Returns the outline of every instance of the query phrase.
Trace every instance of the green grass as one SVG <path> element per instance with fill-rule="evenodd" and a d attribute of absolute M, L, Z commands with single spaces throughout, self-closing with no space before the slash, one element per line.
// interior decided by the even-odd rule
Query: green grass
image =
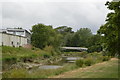
<path fill-rule="evenodd" d="M 101 63 L 93 65 L 89 67 L 87 67 L 83 69 L 78 69 L 72 72 L 68 72 L 54 77 L 59 78 L 118 78 L 118 60 L 111 60 L 109 61 L 108 61 Z"/>
<path fill-rule="evenodd" d="M 2 46 L 2 59 L 3 61 L 16 60 L 18 61 L 24 59 L 25 58 L 32 59 L 41 58 L 45 56 L 45 55 L 49 56 L 52 54 L 48 52 L 40 49 L 35 48 L 34 50 L 30 49 L 22 48 L 23 47 L 17 48 L 6 46 Z"/>
<path fill-rule="evenodd" d="M 3 70 L 6 70 L 10 68 L 12 64 L 17 64 L 19 62 L 24 62 L 22 63 L 27 62 L 29 61 L 34 62 L 34 61 L 38 63 L 45 63 L 43 64 L 47 63 L 47 59 L 51 57 L 52 57 L 52 53 L 56 53 L 53 51 L 51 53 L 50 49 L 48 48 L 46 49 L 49 49 L 49 51 L 42 50 L 37 48 L 32 49 L 28 49 L 21 47 L 18 48 L 6 46 L 4 46 L 0 47 L 1 49 L 2 47 L 2 60 L 3 64 L 2 67 L 3 65 Z M 0 59 L 1 61 L 1 57 Z"/>
<path fill-rule="evenodd" d="M 92 69 L 82 73 L 83 74 L 77 75 L 74 77 L 79 77 L 92 78 L 118 78 L 118 71 L 117 62 L 113 61 L 110 62 L 109 61 L 107 65 L 107 63 L 103 66 L 104 65 L 100 65 L 96 67 L 92 68 Z M 116 64 L 115 65 L 115 63 L 116 63 Z M 78 72 L 78 74 L 79 74 L 79 73 Z"/>
<path fill-rule="evenodd" d="M 65 64 L 64 67 L 56 69 L 34 69 L 30 71 L 22 68 L 20 69 L 12 69 L 6 72 L 4 72 L 2 77 L 5 78 L 48 78 L 50 76 L 58 75 L 64 72 L 72 70 L 78 68 L 75 64 Z"/>

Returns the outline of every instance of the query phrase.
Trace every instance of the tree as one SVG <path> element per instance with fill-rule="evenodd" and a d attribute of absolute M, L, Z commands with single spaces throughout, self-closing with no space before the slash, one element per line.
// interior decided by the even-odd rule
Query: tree
<path fill-rule="evenodd" d="M 87 39 L 92 36 L 92 33 L 90 29 L 88 28 L 80 28 L 74 35 L 72 39 L 72 46 L 78 46 L 83 47 L 87 47 L 87 43 L 88 45 L 87 40 Z"/>
<path fill-rule="evenodd" d="M 89 47 L 95 45 L 99 45 L 97 44 L 101 45 L 101 42 L 102 36 L 98 34 L 94 35 L 93 35 L 87 39 L 87 44 L 88 42 L 87 47 Z"/>
<path fill-rule="evenodd" d="M 59 46 L 60 45 L 60 41 L 61 35 L 60 34 L 56 34 L 58 33 L 51 27 L 53 26 L 47 25 L 49 26 L 42 24 L 39 24 L 32 26 L 32 31 L 31 29 L 32 34 L 31 41 L 32 41 L 32 45 L 38 48 L 41 48 L 42 49 L 46 46 L 53 46 L 55 48 Z"/>
<path fill-rule="evenodd" d="M 49 26 L 47 26 L 43 24 L 39 24 L 32 26 L 32 36 L 31 37 L 32 45 L 38 48 L 42 48 L 46 46 L 44 45 L 47 45 L 48 38 L 49 36 L 49 32 L 48 32 L 51 27 Z"/>
<path fill-rule="evenodd" d="M 74 32 L 74 30 L 73 32 L 71 27 L 63 26 L 61 26 L 54 29 L 59 33 L 57 34 L 61 34 L 61 46 L 70 46 L 71 44 L 71 37 Z"/>
<path fill-rule="evenodd" d="M 119 35 L 120 31 L 120 1 L 118 2 L 106 2 L 106 4 L 105 5 L 109 7 L 106 7 L 110 10 L 113 10 L 113 12 L 108 13 L 106 21 L 106 24 L 102 25 L 98 31 L 98 33 L 102 35 L 103 33 L 104 35 L 103 39 L 104 45 L 104 49 L 108 52 L 110 53 L 107 55 L 113 56 L 118 55 L 118 47 L 119 39 L 118 41 L 119 37 L 120 33 Z"/>
<path fill-rule="evenodd" d="M 72 44 L 72 39 L 74 35 L 74 33 L 70 33 L 66 34 L 66 36 L 64 38 L 64 46 L 70 47 L 71 45 L 72 47 L 73 42 Z"/>
<path fill-rule="evenodd" d="M 61 26 L 54 29 L 56 30 L 61 34 L 64 36 L 68 33 L 75 33 L 73 32 L 71 27 L 63 26 Z"/>
<path fill-rule="evenodd" d="M 97 34 L 95 35 L 94 35 L 89 38 L 88 37 L 87 44 L 88 42 L 87 48 L 88 46 L 88 52 L 98 52 L 102 51 L 102 46 L 101 42 L 102 36 L 98 34 Z"/>

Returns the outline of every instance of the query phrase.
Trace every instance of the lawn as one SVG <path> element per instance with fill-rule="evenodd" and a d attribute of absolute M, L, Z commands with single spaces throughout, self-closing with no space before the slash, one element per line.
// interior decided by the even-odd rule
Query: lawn
<path fill-rule="evenodd" d="M 118 78 L 118 59 L 114 58 L 113 58 L 109 61 L 107 61 L 93 65 L 85 68 L 80 68 L 72 71 L 66 72 L 62 74 L 57 76 L 53 76 L 53 78 Z"/>

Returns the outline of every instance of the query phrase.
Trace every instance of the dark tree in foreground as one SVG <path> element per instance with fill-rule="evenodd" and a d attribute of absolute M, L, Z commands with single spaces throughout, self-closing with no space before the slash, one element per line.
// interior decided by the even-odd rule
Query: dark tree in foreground
<path fill-rule="evenodd" d="M 119 45 L 120 46 L 119 44 L 118 46 L 119 41 L 119 39 L 118 41 L 120 34 L 119 35 L 120 31 L 120 1 L 118 2 L 108 2 L 104 5 L 109 6 L 107 7 L 110 11 L 111 10 L 113 11 L 110 13 L 108 13 L 106 21 L 106 24 L 102 25 L 98 31 L 99 34 L 104 34 L 103 40 L 104 44 L 104 49 L 108 52 L 110 56 L 113 56 L 118 55 L 118 47 Z"/>

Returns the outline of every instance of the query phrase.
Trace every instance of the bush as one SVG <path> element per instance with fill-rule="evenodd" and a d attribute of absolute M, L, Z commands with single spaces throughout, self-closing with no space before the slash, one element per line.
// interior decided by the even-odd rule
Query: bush
<path fill-rule="evenodd" d="M 51 46 L 46 46 L 44 49 L 44 51 L 48 52 L 49 54 L 53 56 L 55 53 L 55 51 L 53 47 Z"/>
<path fill-rule="evenodd" d="M 43 57 L 46 58 L 50 58 L 50 55 L 48 54 L 43 54 Z"/>
<path fill-rule="evenodd" d="M 18 58 L 12 57 L 7 57 L 3 59 L 3 62 L 7 63 L 5 62 L 10 63 L 16 63 L 17 59 Z"/>
<path fill-rule="evenodd" d="M 76 65 L 80 67 L 82 67 L 84 63 L 84 62 L 81 58 L 80 60 L 76 60 Z"/>
<path fill-rule="evenodd" d="M 102 51 L 102 46 L 100 45 L 92 45 L 94 46 L 90 46 L 88 49 L 88 51 L 89 53 L 94 52 L 98 52 Z"/>
<path fill-rule="evenodd" d="M 111 59 L 110 58 L 109 56 L 103 56 L 103 61 L 107 61 Z"/>
<path fill-rule="evenodd" d="M 93 58 L 87 58 L 84 60 L 84 64 L 87 66 L 91 66 L 94 62 Z"/>

